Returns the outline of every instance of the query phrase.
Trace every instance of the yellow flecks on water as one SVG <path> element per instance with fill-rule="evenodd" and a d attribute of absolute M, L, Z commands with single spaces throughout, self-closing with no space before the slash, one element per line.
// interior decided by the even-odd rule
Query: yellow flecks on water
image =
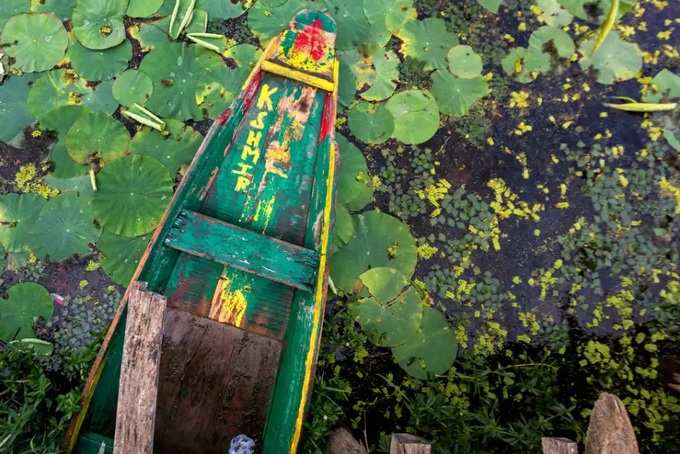
<path fill-rule="evenodd" d="M 648 30 L 647 24 L 646 21 L 642 21 L 638 24 L 637 29 L 637 30 L 643 32 L 647 32 Z"/>
<path fill-rule="evenodd" d="M 642 54 L 642 58 L 644 63 L 646 64 L 653 65 L 658 64 L 658 59 L 661 53 L 661 51 L 660 50 L 656 50 L 652 53 L 647 51 L 643 51 Z"/>
<path fill-rule="evenodd" d="M 672 46 L 667 44 L 665 44 L 661 47 L 663 48 L 663 52 L 668 58 L 675 59 L 680 58 L 680 51 Z"/>
<path fill-rule="evenodd" d="M 616 26 L 619 32 L 620 32 L 621 36 L 628 38 L 632 36 L 636 33 L 636 31 L 634 27 L 629 25 L 620 24 Z"/>
<path fill-rule="evenodd" d="M 209 318 L 225 323 L 229 323 L 235 326 L 241 326 L 247 307 L 247 302 L 246 295 L 251 291 L 249 286 L 236 289 L 232 289 L 232 281 L 228 276 L 223 276 L 218 282 L 216 290 L 214 294 L 209 313 Z"/>
<path fill-rule="evenodd" d="M 488 82 L 488 81 L 492 80 L 494 76 L 493 72 L 490 71 L 488 72 L 482 76 L 483 79 Z"/>
<path fill-rule="evenodd" d="M 651 0 L 651 3 L 660 11 L 664 9 L 668 6 L 668 1 L 666 0 Z"/>
<path fill-rule="evenodd" d="M 663 129 L 661 127 L 655 126 L 653 122 L 648 117 L 641 122 L 641 127 L 646 130 L 651 141 L 656 142 L 661 137 L 663 133 Z"/>
<path fill-rule="evenodd" d="M 31 132 L 31 136 L 35 138 L 41 137 L 43 133 L 42 130 L 38 129 L 36 129 Z"/>
<path fill-rule="evenodd" d="M 590 92 L 591 88 L 589 84 L 587 82 L 583 82 L 585 83 L 582 83 L 581 87 L 584 92 Z"/>
<path fill-rule="evenodd" d="M 532 312 L 527 312 L 521 311 L 518 313 L 518 317 L 524 327 L 530 329 L 531 334 L 535 336 L 540 332 L 540 326 L 538 322 L 536 314 Z"/>
<path fill-rule="evenodd" d="M 517 126 L 514 131 L 514 135 L 521 136 L 533 130 L 533 127 L 523 121 L 521 121 Z"/>
<path fill-rule="evenodd" d="M 37 194 L 46 199 L 57 196 L 60 192 L 58 190 L 49 186 L 43 182 L 41 177 L 38 176 L 38 171 L 34 163 L 29 163 L 19 168 L 19 169 L 15 176 L 15 183 L 18 190 L 22 192 L 28 192 Z"/>
<path fill-rule="evenodd" d="M 663 193 L 673 196 L 675 199 L 676 206 L 675 209 L 675 214 L 680 214 L 680 186 L 676 186 L 674 185 L 664 177 L 659 181 L 659 187 Z"/>
<path fill-rule="evenodd" d="M 491 146 L 495 145 L 495 141 L 494 141 L 493 137 L 488 137 L 486 140 L 487 144 Z"/>
<path fill-rule="evenodd" d="M 95 271 L 100 268 L 100 263 L 96 261 L 92 260 L 89 260 L 86 266 L 86 271 L 90 272 Z"/>
<path fill-rule="evenodd" d="M 522 168 L 522 176 L 524 179 L 528 179 L 530 174 L 530 172 L 528 166 L 528 162 L 527 158 L 526 153 L 522 152 L 520 153 L 515 155 L 515 158 L 521 166 Z"/>
<path fill-rule="evenodd" d="M 561 201 L 555 204 L 555 206 L 556 208 L 561 209 L 565 209 L 569 208 L 570 205 L 568 201 Z"/>
<path fill-rule="evenodd" d="M 636 2 L 633 6 L 633 8 L 632 8 L 634 16 L 638 18 L 643 16 L 645 12 L 645 8 L 642 6 L 641 2 Z"/>
<path fill-rule="evenodd" d="M 629 184 L 629 181 L 625 175 L 625 170 L 621 168 L 617 168 L 616 171 L 618 179 L 619 185 L 623 188 L 627 188 Z"/>
<path fill-rule="evenodd" d="M 523 90 L 518 92 L 515 91 L 511 92 L 511 97 L 509 105 L 512 108 L 525 108 L 529 107 L 529 93 Z"/>
<path fill-rule="evenodd" d="M 504 40 L 511 44 L 515 42 L 514 36 L 513 38 L 510 34 L 504 34 L 503 37 Z"/>
<path fill-rule="evenodd" d="M 510 190 L 502 179 L 498 178 L 489 181 L 486 185 L 494 191 L 494 200 L 489 205 L 501 221 L 511 216 L 515 216 L 524 219 L 531 219 L 536 222 L 540 220 L 539 213 L 544 209 L 544 205 L 540 203 L 536 203 L 531 205 L 525 201 L 519 200 L 519 196 Z"/>
<path fill-rule="evenodd" d="M 660 40 L 664 40 L 665 41 L 669 40 L 672 34 L 673 30 L 674 29 L 670 29 L 668 30 L 662 31 L 657 33 L 656 37 Z"/>
<path fill-rule="evenodd" d="M 438 248 L 429 244 L 429 243 L 425 242 L 423 243 L 417 247 L 417 253 L 420 258 L 425 259 L 430 259 L 437 251 L 438 253 Z"/>
<path fill-rule="evenodd" d="M 523 32 L 527 31 L 527 26 L 526 22 L 523 21 L 519 23 L 517 29 L 519 30 L 517 31 Z"/>
<path fill-rule="evenodd" d="M 438 217 L 441 213 L 441 207 L 440 202 L 448 192 L 452 185 L 445 179 L 440 179 L 434 184 L 430 185 L 423 190 L 415 190 L 416 193 L 420 199 L 427 199 L 435 208 L 431 214 L 431 217 Z"/>
<path fill-rule="evenodd" d="M 88 281 L 83 279 L 79 281 L 79 288 L 82 289 L 86 288 L 89 284 Z"/>

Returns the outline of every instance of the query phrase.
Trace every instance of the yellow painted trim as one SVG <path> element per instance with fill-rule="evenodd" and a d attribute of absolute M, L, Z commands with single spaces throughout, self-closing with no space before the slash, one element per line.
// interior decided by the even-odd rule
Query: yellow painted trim
<path fill-rule="evenodd" d="M 323 225 L 319 267 L 314 300 L 314 309 L 310 342 L 305 362 L 305 373 L 294 433 L 290 448 L 290 453 L 296 453 L 300 439 L 306 404 L 311 384 L 313 368 L 316 355 L 318 339 L 322 317 L 321 311 L 323 304 L 325 282 L 328 245 L 330 233 L 331 215 L 332 210 L 335 169 L 335 158 L 336 150 L 335 144 L 332 139 L 330 145 L 329 167 L 327 179 L 326 195 L 323 219 Z"/>
<path fill-rule="evenodd" d="M 270 73 L 289 78 L 328 92 L 334 92 L 335 84 L 332 82 L 316 76 L 269 61 L 263 61 L 261 67 L 262 70 Z"/>

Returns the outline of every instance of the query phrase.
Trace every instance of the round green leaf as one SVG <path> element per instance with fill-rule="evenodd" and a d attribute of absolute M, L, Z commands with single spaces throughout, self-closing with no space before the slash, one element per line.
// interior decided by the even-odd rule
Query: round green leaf
<path fill-rule="evenodd" d="M 65 135 L 79 117 L 89 110 L 81 105 L 65 105 L 51 110 L 40 119 L 40 126 L 45 129 L 56 131 L 60 136 Z"/>
<path fill-rule="evenodd" d="M 125 26 L 122 20 L 128 6 L 128 0 L 78 0 L 72 16 L 73 30 L 78 41 L 84 46 L 91 49 L 106 49 L 116 46 L 125 40 Z"/>
<path fill-rule="evenodd" d="M 361 274 L 359 278 L 364 286 L 368 289 L 369 293 L 381 303 L 388 303 L 399 295 L 409 283 L 405 276 L 397 270 L 389 267 L 375 267 Z"/>
<path fill-rule="evenodd" d="M 336 48 L 340 51 L 361 47 L 366 53 L 371 53 L 376 47 L 380 47 L 386 43 L 389 39 L 389 35 L 384 24 L 377 27 L 372 25 L 365 13 L 363 1 L 359 0 L 355 1 L 337 0 L 322 0 L 323 5 L 335 20 L 337 25 Z M 381 9 L 381 5 L 374 5 L 378 11 Z M 372 13 L 373 18 L 378 15 L 377 11 Z"/>
<path fill-rule="evenodd" d="M 151 96 L 153 89 L 153 82 L 146 74 L 134 69 L 130 69 L 119 75 L 114 82 L 112 90 L 113 96 L 116 101 L 122 105 L 126 106 L 130 106 L 136 103 L 143 106 Z"/>
<path fill-rule="evenodd" d="M 53 67 L 64 57 L 68 42 L 68 36 L 61 21 L 53 14 L 22 14 L 10 18 L 3 29 L 0 41 L 5 47 L 4 52 L 15 59 L 14 66 L 25 72 L 45 71 Z"/>
<path fill-rule="evenodd" d="M 87 163 L 93 158 L 98 158 L 106 162 L 111 161 L 126 154 L 130 138 L 128 132 L 122 124 L 104 113 L 87 113 L 78 118 L 66 135 L 65 144 L 68 152 L 72 159 L 81 164 Z"/>
<path fill-rule="evenodd" d="M 370 87 L 360 95 L 363 99 L 371 101 L 377 101 L 386 99 L 393 95 L 396 86 L 396 82 L 399 78 L 399 57 L 391 50 L 386 52 L 381 48 L 373 54 L 371 59 L 375 70 L 367 82 Z"/>
<path fill-rule="evenodd" d="M 545 44 L 551 42 L 552 42 L 559 57 L 564 58 L 569 58 L 575 51 L 575 45 L 569 34 L 557 27 L 551 26 L 542 26 L 531 34 L 529 41 L 529 46 L 542 52 Z"/>
<path fill-rule="evenodd" d="M 379 0 L 383 2 L 387 2 L 389 7 L 385 18 L 386 26 L 391 33 L 398 35 L 403 26 L 407 23 L 417 19 L 417 12 L 414 6 L 414 0 Z M 364 0 L 365 3 L 373 0 Z"/>
<path fill-rule="evenodd" d="M 337 204 L 335 208 L 335 221 L 333 229 L 333 242 L 336 247 L 341 247 L 350 241 L 354 234 L 354 227 L 352 217 L 351 215 L 345 206 L 341 204 Z"/>
<path fill-rule="evenodd" d="M 122 286 L 127 286 L 130 282 L 139 261 L 145 250 L 151 235 L 146 235 L 134 237 L 127 237 L 114 234 L 104 230 L 100 238 L 97 243 L 97 247 L 102 253 L 104 257 L 101 263 L 103 270 L 110 276 L 113 281 Z"/>
<path fill-rule="evenodd" d="M 12 77 L 6 80 L 4 84 L 0 85 L 0 141 L 8 142 L 22 132 L 24 128 L 31 124 L 34 120 L 33 115 L 29 112 L 26 104 L 28 96 L 30 84 L 36 80 L 36 75 L 29 74 L 21 77 Z"/>
<path fill-rule="evenodd" d="M 620 38 L 618 31 L 612 30 L 607 36 L 600 48 L 592 56 L 592 51 L 596 37 L 593 37 L 585 41 L 581 46 L 580 51 L 584 56 L 580 62 L 581 69 L 593 68 L 597 73 L 597 82 L 604 84 L 609 84 L 630 79 L 634 77 L 640 70 L 642 66 L 642 55 L 640 49 L 637 44 L 624 41 Z"/>
<path fill-rule="evenodd" d="M 7 20 L 14 16 L 24 13 L 28 12 L 29 8 L 30 0 L 3 0 L 2 4 L 2 8 L 0 8 L 0 31 L 2 30 Z"/>
<path fill-rule="evenodd" d="M 95 227 L 90 203 L 91 197 L 81 196 L 74 192 L 67 192 L 47 202 L 42 209 L 33 230 L 32 247 L 35 254 L 42 258 L 48 257 L 52 261 L 60 261 L 76 254 L 84 255 L 90 252 L 89 244 L 95 242 L 99 235 L 99 230 Z"/>
<path fill-rule="evenodd" d="M 72 67 L 77 71 L 79 75 L 90 81 L 106 80 L 112 78 L 118 73 L 127 68 L 129 60 L 132 58 L 132 45 L 127 40 L 115 47 L 104 51 L 100 50 L 92 50 L 84 47 L 78 43 L 74 43 L 69 50 Z"/>
<path fill-rule="evenodd" d="M 268 5 L 264 2 L 260 1 L 256 2 L 249 10 L 247 19 L 250 30 L 263 42 L 277 34 L 287 27 L 291 19 L 295 14 L 306 6 L 307 2 L 304 0 L 288 0 L 280 5 Z"/>
<path fill-rule="evenodd" d="M 353 135 L 363 142 L 371 144 L 378 144 L 383 143 L 390 138 L 394 130 L 394 119 L 391 113 L 387 110 L 383 104 L 375 104 L 364 102 L 358 102 L 350 110 L 348 116 L 348 121 L 350 129 Z"/>
<path fill-rule="evenodd" d="M 91 111 L 96 112 L 104 113 L 110 116 L 115 112 L 118 107 L 118 103 L 113 97 L 112 89 L 114 81 L 108 80 L 98 84 L 93 90 L 85 93 L 81 101 L 82 105 L 87 106 Z"/>
<path fill-rule="evenodd" d="M 393 137 L 406 144 L 420 144 L 430 139 L 436 132 L 439 127 L 439 110 L 437 104 L 429 91 L 414 89 L 411 90 L 403 91 L 395 95 L 387 101 L 386 108 L 391 112 L 394 119 L 394 128 Z"/>
<path fill-rule="evenodd" d="M 150 128 L 144 128 L 135 135 L 130 144 L 130 153 L 135 154 L 146 155 L 154 158 L 165 165 L 171 175 L 175 175 L 182 165 L 190 162 L 202 142 L 202 135 L 190 127 L 176 120 L 166 120 L 166 129 L 162 133 Z"/>
<path fill-rule="evenodd" d="M 421 326 L 410 337 L 407 341 L 400 345 L 393 347 L 392 351 L 395 359 L 404 370 L 414 377 L 421 379 L 426 379 L 430 376 L 446 372 L 451 366 L 457 354 L 457 342 L 453 331 L 442 313 L 430 307 L 426 307 L 423 312 Z"/>
<path fill-rule="evenodd" d="M 157 225 L 172 194 L 173 181 L 165 166 L 156 160 L 147 156 L 131 155 L 116 160 L 105 167 L 97 176 L 98 190 L 95 194 L 93 204 L 95 217 L 106 230 L 119 235 L 128 236 L 138 236 L 151 232 Z"/>
<path fill-rule="evenodd" d="M 465 115 L 474 103 L 489 93 L 487 82 L 480 77 L 469 79 L 457 78 L 447 71 L 438 70 L 434 73 L 433 78 L 432 92 L 439 105 L 442 112 L 450 115 L 457 116 Z"/>
<path fill-rule="evenodd" d="M 76 0 L 32 0 L 30 6 L 31 12 L 43 13 L 48 12 L 53 13 L 63 21 L 64 21 L 71 17 Z"/>
<path fill-rule="evenodd" d="M 458 44 L 458 40 L 456 36 L 447 30 L 445 20 L 438 18 L 427 18 L 427 19 L 409 22 L 400 30 L 398 37 L 402 40 L 401 53 L 405 56 L 409 56 L 425 63 L 425 70 L 438 69 L 443 69 L 447 67 L 447 56 L 449 49 Z"/>
<path fill-rule="evenodd" d="M 387 16 L 392 7 L 392 0 L 363 0 L 363 11 L 370 28 L 370 35 L 376 48 L 381 48 L 387 44 L 391 37 L 391 33 L 387 26 L 386 19 Z"/>
<path fill-rule="evenodd" d="M 234 18 L 240 16 L 246 11 L 242 1 L 238 0 L 234 1 L 230 0 L 197 0 L 196 7 L 206 11 L 211 20 L 219 19 L 224 20 Z"/>
<path fill-rule="evenodd" d="M 53 301 L 47 290 L 39 284 L 30 282 L 13 285 L 8 291 L 7 299 L 0 299 L 0 340 L 7 342 L 17 339 L 21 339 L 36 336 L 33 328 L 34 320 L 38 317 L 49 319 L 53 312 Z"/>
<path fill-rule="evenodd" d="M 158 11 L 162 4 L 163 4 L 164 0 L 129 0 L 129 3 L 126 14 L 131 17 L 140 18 L 144 18 L 152 16 Z"/>
<path fill-rule="evenodd" d="M 450 72 L 461 78 L 470 79 L 478 77 L 481 73 L 483 66 L 481 57 L 469 46 L 465 45 L 458 45 L 451 48 L 447 55 Z"/>
<path fill-rule="evenodd" d="M 524 48 L 518 47 L 512 49 L 501 61 L 502 67 L 507 74 L 514 77 L 521 83 L 528 83 L 534 80 L 538 74 L 549 72 L 551 65 L 550 55 L 534 47 Z"/>
<path fill-rule="evenodd" d="M 537 4 L 543 12 L 542 17 L 547 25 L 560 27 L 565 26 L 570 24 L 573 18 L 572 14 L 557 0 L 538 0 Z M 586 0 L 576 0 L 583 2 Z"/>
<path fill-rule="evenodd" d="M 38 195 L 30 193 L 22 194 L 11 193 L 0 195 L 0 244 L 9 252 L 24 252 L 29 250 L 32 246 L 32 227 L 36 220 L 46 201 Z"/>
<path fill-rule="evenodd" d="M 362 152 L 342 135 L 338 134 L 337 138 L 342 164 L 338 176 L 338 203 L 345 206 L 349 211 L 356 211 L 360 210 L 373 200 L 373 189 L 369 184 L 368 170 L 366 160 Z"/>
<path fill-rule="evenodd" d="M 81 164 L 73 160 L 68 153 L 63 139 L 60 139 L 53 147 L 50 153 L 49 160 L 52 161 L 54 167 L 52 175 L 57 178 L 70 178 L 85 174 L 88 170 L 88 166 L 84 164 Z"/>
<path fill-rule="evenodd" d="M 370 211 L 366 213 L 355 216 L 355 226 L 356 236 L 344 247 L 332 255 L 330 267 L 333 281 L 338 290 L 347 293 L 351 293 L 360 275 L 369 269 L 383 266 L 395 268 L 408 278 L 413 274 L 417 258 L 417 253 L 415 241 L 407 226 L 397 218 L 377 211 Z"/>
<path fill-rule="evenodd" d="M 675 100 L 680 98 L 680 77 L 667 69 L 663 69 L 655 75 L 651 82 L 650 89 L 643 95 L 642 99 L 644 102 L 657 103 L 664 99 Z"/>

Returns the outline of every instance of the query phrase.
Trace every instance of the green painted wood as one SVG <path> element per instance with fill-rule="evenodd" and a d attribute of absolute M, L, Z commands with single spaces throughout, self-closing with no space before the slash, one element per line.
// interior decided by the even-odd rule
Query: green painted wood
<path fill-rule="evenodd" d="M 78 454 L 113 454 L 113 449 L 114 443 L 113 439 L 101 435 L 93 432 L 87 432 L 81 436 L 75 452 Z M 102 452 L 102 444 L 105 446 Z"/>
<path fill-rule="evenodd" d="M 165 244 L 186 253 L 216 262 L 306 291 L 311 291 L 315 282 L 318 263 L 318 253 L 314 251 L 273 238 L 192 211 L 182 210 L 174 222 L 172 230 L 166 239 Z"/>

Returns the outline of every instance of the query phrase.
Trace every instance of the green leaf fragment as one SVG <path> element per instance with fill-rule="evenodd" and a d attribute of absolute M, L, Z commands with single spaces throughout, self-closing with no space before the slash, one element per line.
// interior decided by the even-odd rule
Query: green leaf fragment
<path fill-rule="evenodd" d="M 103 270 L 110 276 L 113 281 L 122 286 L 127 286 L 130 282 L 139 261 L 150 239 L 150 235 L 131 237 L 120 236 L 104 230 L 97 244 L 97 248 L 101 251 L 104 256 L 101 263 Z"/>
<path fill-rule="evenodd" d="M 439 127 L 439 109 L 436 102 L 430 92 L 425 90 L 411 89 L 399 93 L 390 98 L 386 104 L 387 110 L 391 112 L 394 119 L 395 125 L 393 135 L 394 138 L 406 144 L 419 144 L 428 140 L 435 134 Z"/>
<path fill-rule="evenodd" d="M 67 150 L 72 159 L 84 165 L 94 159 L 100 159 L 106 164 L 124 155 L 127 151 L 130 138 L 128 132 L 122 124 L 104 113 L 87 113 L 77 119 L 67 134 L 65 140 Z"/>
<path fill-rule="evenodd" d="M 659 102 L 665 98 L 669 100 L 680 99 L 680 77 L 667 69 L 662 69 L 651 81 L 650 88 L 642 98 L 646 102 Z"/>
<path fill-rule="evenodd" d="M 428 19 L 410 22 L 405 25 L 399 33 L 398 37 L 402 40 L 401 53 L 405 56 L 412 57 L 425 63 L 425 70 L 440 69 L 447 68 L 448 64 L 447 55 L 450 49 L 459 43 L 457 37 L 447 29 L 445 20 L 437 18 L 426 18 Z"/>
<path fill-rule="evenodd" d="M 379 101 L 387 99 L 394 93 L 396 86 L 396 82 L 399 78 L 399 58 L 394 52 L 390 50 L 386 52 L 382 49 L 379 49 L 371 55 L 371 59 L 374 69 L 369 75 L 365 81 L 369 88 L 361 93 L 361 98 L 370 101 Z"/>
<path fill-rule="evenodd" d="M 105 50 L 92 50 L 85 47 L 78 43 L 74 43 L 69 50 L 69 55 L 73 69 L 82 77 L 91 81 L 107 80 L 112 78 L 118 73 L 127 68 L 129 60 L 132 58 L 132 46 L 128 40 L 113 48 Z"/>
<path fill-rule="evenodd" d="M 487 82 L 480 77 L 473 79 L 466 79 L 455 77 L 447 71 L 439 70 L 434 73 L 432 78 L 433 82 L 432 93 L 437 101 L 440 109 L 443 113 L 455 116 L 460 116 L 465 115 L 472 106 L 480 99 L 488 95 L 489 91 Z"/>
<path fill-rule="evenodd" d="M 5 81 L 0 87 L 0 141 L 8 142 L 18 135 L 29 125 L 34 121 L 34 117 L 29 111 L 27 107 L 27 101 L 30 85 L 36 80 L 37 76 L 32 74 L 28 74 L 20 77 L 12 77 Z"/>
<path fill-rule="evenodd" d="M 164 1 L 165 0 L 129 0 L 127 11 L 127 16 L 138 18 L 144 18 L 152 16 L 157 13 Z"/>
<path fill-rule="evenodd" d="M 481 73 L 483 66 L 481 57 L 469 46 L 465 45 L 458 45 L 451 48 L 447 55 L 449 65 L 448 67 L 452 74 L 460 78 L 471 79 L 478 77 Z"/>
<path fill-rule="evenodd" d="M 378 144 L 383 143 L 390 138 L 395 128 L 394 119 L 391 112 L 382 104 L 376 104 L 364 102 L 358 102 L 350 110 L 348 116 L 348 121 L 350 129 L 353 135 L 363 142 L 371 144 Z"/>
<path fill-rule="evenodd" d="M 32 338 L 36 336 L 33 327 L 34 321 L 39 317 L 49 320 L 53 312 L 53 301 L 47 290 L 39 284 L 32 282 L 25 282 L 9 287 L 7 299 L 0 299 L 0 340 L 7 342 L 17 339 Z"/>
<path fill-rule="evenodd" d="M 366 160 L 362 152 L 342 135 L 338 134 L 337 141 L 342 162 L 338 176 L 338 204 L 344 206 L 350 211 L 359 211 L 372 201 L 373 195 L 373 189 L 369 183 L 368 170 Z"/>
<path fill-rule="evenodd" d="M 125 40 L 125 27 L 123 19 L 128 7 L 128 0 L 77 0 L 72 16 L 73 32 L 80 43 L 90 49 L 108 49 L 116 46 Z"/>
<path fill-rule="evenodd" d="M 502 0 L 477 0 L 479 4 L 489 11 L 495 14 L 497 13 L 502 3 Z"/>
<path fill-rule="evenodd" d="M 112 94 L 115 100 L 120 104 L 128 107 L 134 104 L 144 105 L 151 96 L 153 91 L 153 82 L 146 74 L 134 69 L 130 69 L 117 76 L 112 88 Z"/>
<path fill-rule="evenodd" d="M 42 198 L 35 194 L 30 193 L 22 194 L 11 193 L 0 195 L 0 244 L 9 252 L 24 252 L 29 251 L 32 246 L 32 228 L 36 220 L 46 201 Z"/>
<path fill-rule="evenodd" d="M 9 19 L 5 25 L 0 36 L 0 42 L 3 46 L 6 54 L 15 59 L 13 66 L 24 72 L 35 72 L 48 70 L 58 63 L 64 57 L 68 43 L 68 35 L 61 21 L 53 14 L 41 13 L 33 14 L 20 14 Z"/>
<path fill-rule="evenodd" d="M 398 296 L 409 283 L 405 276 L 397 270 L 389 267 L 375 267 L 361 274 L 359 278 L 370 294 L 380 302 L 384 304 L 388 303 Z"/>
<path fill-rule="evenodd" d="M 202 136 L 192 128 L 176 120 L 166 120 L 166 129 L 162 133 L 152 129 L 146 128 L 141 129 L 134 137 L 130 144 L 130 152 L 133 154 L 145 155 L 156 159 L 164 165 L 168 170 L 170 174 L 174 176 L 180 168 L 191 160 L 201 144 Z"/>
<path fill-rule="evenodd" d="M 569 34 L 557 27 L 553 26 L 543 26 L 533 32 L 529 39 L 529 44 L 530 48 L 543 52 L 544 48 L 547 43 L 552 43 L 559 57 L 564 58 L 569 58 L 576 50 L 575 45 Z"/>
<path fill-rule="evenodd" d="M 610 84 L 630 79 L 634 77 L 640 70 L 642 66 L 642 54 L 637 44 L 627 42 L 621 39 L 618 31 L 611 31 L 601 46 L 593 56 L 592 51 L 595 39 L 594 37 L 587 40 L 580 46 L 580 52 L 584 55 L 580 62 L 581 68 L 585 70 L 591 68 L 595 70 L 597 74 L 597 82 L 604 84 Z"/>

